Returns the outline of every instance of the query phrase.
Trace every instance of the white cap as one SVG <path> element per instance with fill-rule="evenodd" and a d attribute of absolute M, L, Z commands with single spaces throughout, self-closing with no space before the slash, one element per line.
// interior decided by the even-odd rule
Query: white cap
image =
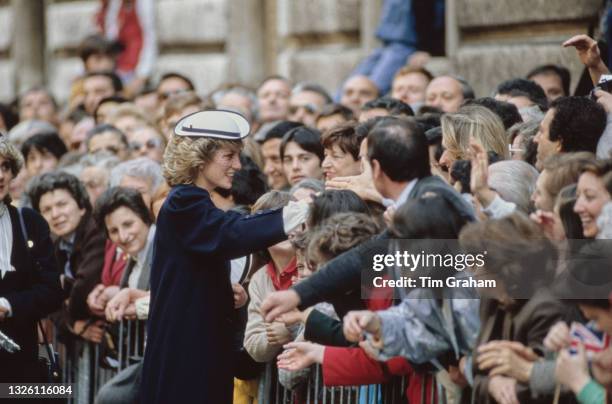
<path fill-rule="evenodd" d="M 174 133 L 179 136 L 200 137 L 205 137 L 232 140 L 239 140 L 244 138 L 250 134 L 250 125 L 246 118 L 240 114 L 236 112 L 224 110 L 206 110 L 193 113 L 182 118 L 176 125 L 174 129 Z"/>

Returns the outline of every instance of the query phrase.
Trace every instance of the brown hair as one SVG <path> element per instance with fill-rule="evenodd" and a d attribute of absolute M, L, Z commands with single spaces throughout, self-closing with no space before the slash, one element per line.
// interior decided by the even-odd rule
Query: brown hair
<path fill-rule="evenodd" d="M 326 262 L 359 244 L 363 243 L 379 232 L 380 228 L 377 222 L 368 215 L 361 213 L 337 213 L 324 221 L 310 236 L 306 254 L 309 260 L 320 264 Z"/>
<path fill-rule="evenodd" d="M 580 175 L 585 168 L 591 163 L 595 161 L 595 154 L 588 152 L 577 152 L 575 153 L 563 153 L 552 156 L 545 160 L 542 167 L 542 171 L 547 170 L 549 175 L 543 185 L 547 193 L 554 197 L 558 195 L 561 189 L 566 186 L 577 182 Z"/>
<path fill-rule="evenodd" d="M 426 77 L 428 81 L 432 81 L 434 77 L 433 74 L 426 69 L 422 67 L 418 67 L 412 66 L 407 65 L 398 70 L 396 74 L 394 75 L 393 80 L 395 80 L 400 77 L 410 74 L 421 74 Z"/>
<path fill-rule="evenodd" d="M 365 136 L 356 132 L 355 128 L 358 122 L 352 121 L 344 124 L 341 124 L 323 133 L 321 137 L 321 142 L 325 150 L 326 149 L 331 149 L 334 145 L 338 145 L 341 150 L 346 153 L 350 153 L 356 162 L 359 158 L 359 151 L 361 142 Z"/>
<path fill-rule="evenodd" d="M 556 257 L 554 246 L 545 236 L 537 224 L 531 220 L 523 213 L 516 212 L 500 219 L 494 219 L 467 224 L 460 233 L 459 238 L 461 246 L 468 252 L 481 254 L 486 251 L 485 268 L 479 269 L 495 276 L 503 282 L 507 292 L 512 297 L 532 292 L 539 288 L 551 284 L 555 271 L 553 262 Z M 533 271 L 537 268 L 538 273 L 535 277 Z"/>

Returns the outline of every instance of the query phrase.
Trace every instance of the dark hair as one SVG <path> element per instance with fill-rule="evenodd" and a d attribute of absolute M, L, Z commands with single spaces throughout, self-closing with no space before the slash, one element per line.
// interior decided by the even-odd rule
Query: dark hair
<path fill-rule="evenodd" d="M 186 76 L 177 72 L 167 72 L 160 77 L 157 87 L 158 88 L 161 83 L 166 80 L 172 78 L 176 78 L 181 80 L 185 82 L 188 86 L 191 91 L 195 91 L 195 87 L 192 81 Z"/>
<path fill-rule="evenodd" d="M 334 115 L 338 114 L 342 116 L 345 120 L 349 121 L 355 118 L 352 110 L 345 106 L 341 104 L 333 103 L 335 104 L 330 104 L 323 106 L 317 120 Z"/>
<path fill-rule="evenodd" d="M 121 142 L 127 147 L 129 147 L 127 138 L 125 134 L 121 130 L 114 126 L 110 124 L 100 124 L 91 129 L 87 134 L 86 144 L 89 145 L 91 139 L 96 136 L 106 132 L 111 132 L 115 134 L 119 137 Z"/>
<path fill-rule="evenodd" d="M 423 113 L 420 109 L 418 114 L 415 118 L 417 122 L 423 126 L 424 131 L 441 126 L 441 113 L 437 112 L 429 112 Z"/>
<path fill-rule="evenodd" d="M 251 158 L 241 152 L 240 159 L 242 168 L 234 173 L 231 189 L 216 188 L 215 191 L 225 198 L 232 196 L 233 201 L 236 205 L 250 207 L 264 194 L 268 191 L 267 182 L 265 176 Z"/>
<path fill-rule="evenodd" d="M 325 150 L 333 147 L 333 145 L 337 145 L 343 152 L 351 154 L 351 155 L 355 161 L 359 160 L 359 153 L 360 145 L 366 134 L 362 133 L 358 134 L 355 130 L 356 122 L 349 122 L 337 126 L 324 133 L 321 138 L 321 143 Z"/>
<path fill-rule="evenodd" d="M 334 102 L 327 91 L 320 85 L 315 83 L 304 82 L 296 84 L 292 90 L 292 94 L 303 92 L 312 92 L 318 94 L 326 101 L 323 103 L 328 104 Z"/>
<path fill-rule="evenodd" d="M 505 131 L 507 130 L 515 124 L 524 122 L 515 104 L 496 100 L 494 98 L 488 97 L 483 97 L 481 98 L 467 101 L 464 105 L 468 105 L 472 104 L 484 106 L 499 116 L 503 123 Z"/>
<path fill-rule="evenodd" d="M 541 75 L 546 75 L 553 74 L 557 75 L 560 79 L 562 84 L 562 88 L 565 96 L 570 96 L 570 84 L 571 78 L 570 71 L 566 68 L 559 65 L 548 64 L 546 65 L 542 65 L 535 68 L 526 75 L 527 79 L 531 80 L 534 76 Z"/>
<path fill-rule="evenodd" d="M 81 43 L 79 47 L 79 56 L 83 63 L 86 63 L 87 59 L 93 55 L 97 54 L 110 56 L 111 57 L 115 57 L 123 50 L 123 46 L 117 41 L 112 41 L 107 39 L 103 36 L 98 34 L 94 34 L 86 37 Z"/>
<path fill-rule="evenodd" d="M 401 182 L 424 177 L 431 174 L 430 168 L 427 138 L 416 121 L 391 117 L 384 117 L 369 133 L 367 139 L 369 161 L 377 160 L 382 170 L 392 181 Z"/>
<path fill-rule="evenodd" d="M 111 71 L 103 71 L 99 72 L 90 72 L 85 75 L 84 80 L 93 77 L 106 77 L 111 81 L 113 88 L 115 92 L 121 92 L 123 89 L 123 84 L 119 76 L 115 73 Z"/>
<path fill-rule="evenodd" d="M 49 133 L 41 133 L 33 135 L 24 142 L 21 148 L 21 151 L 26 162 L 30 152 L 34 149 L 40 152 L 48 151 L 59 161 L 62 156 L 67 152 L 66 146 L 57 133 L 53 132 Z"/>
<path fill-rule="evenodd" d="M 563 152 L 587 151 L 596 152 L 598 142 L 605 129 L 607 120 L 607 115 L 604 109 L 601 105 L 587 97 L 562 97 L 552 102 L 550 108 L 555 110 L 553 119 L 550 124 L 549 135 L 551 141 L 560 141 Z"/>
<path fill-rule="evenodd" d="M 470 193 L 471 169 L 471 160 L 455 160 L 452 165 L 450 169 L 450 177 L 454 180 L 460 183 L 461 187 L 461 193 Z M 489 161 L 489 165 L 499 161 L 504 160 L 498 154 L 492 151 L 487 152 Z"/>
<path fill-rule="evenodd" d="M 128 102 L 129 101 L 125 98 L 117 95 L 113 95 L 113 96 L 106 97 L 100 100 L 95 109 L 94 112 L 93 116 L 95 121 L 98 122 L 98 111 L 101 106 L 106 103 L 116 103 L 120 104 Z"/>
<path fill-rule="evenodd" d="M 38 177 L 35 177 L 29 187 L 28 192 L 32 205 L 35 210 L 40 212 L 40 199 L 47 193 L 59 189 L 66 190 L 76 202 L 80 209 L 84 209 L 88 212 L 92 211 L 87 192 L 82 184 L 76 176 L 62 171 L 56 171 L 54 172 L 46 173 Z"/>
<path fill-rule="evenodd" d="M 457 239 L 462 228 L 467 223 L 467 219 L 458 211 L 455 204 L 451 203 L 444 194 L 428 193 L 416 199 L 410 199 L 400 206 L 394 215 L 392 225 L 390 230 L 394 237 L 406 239 Z"/>
<path fill-rule="evenodd" d="M 286 146 L 290 142 L 295 142 L 303 149 L 316 155 L 320 160 L 322 162 L 324 158 L 324 150 L 321 141 L 321 136 L 319 131 L 313 128 L 301 126 L 291 130 L 284 135 L 280 147 L 280 156 L 283 160 Z"/>
<path fill-rule="evenodd" d="M 295 128 L 303 126 L 303 124 L 298 122 L 288 121 L 281 121 L 276 124 L 270 129 L 266 133 L 262 143 L 268 142 L 266 141 L 277 138 L 281 139 L 286 133 Z"/>
<path fill-rule="evenodd" d="M 0 103 L 0 117 L 3 121 L 6 127 L 7 133 L 11 129 L 19 122 L 19 118 L 17 113 L 8 105 Z"/>
<path fill-rule="evenodd" d="M 535 104 L 539 106 L 543 112 L 547 109 L 548 102 L 544 90 L 536 83 L 530 80 L 519 78 L 507 80 L 499 84 L 495 92 L 497 94 L 504 95 L 508 95 L 512 97 L 522 96 L 526 97 Z"/>
<path fill-rule="evenodd" d="M 378 116 L 371 118 L 364 122 L 358 123 L 355 127 L 355 131 L 357 136 L 363 138 L 367 137 L 369 133 L 376 125 L 384 120 L 389 117 L 381 116 Z"/>
<path fill-rule="evenodd" d="M 410 106 L 400 100 L 388 97 L 382 97 L 369 101 L 362 106 L 361 111 L 366 111 L 374 109 L 383 109 L 389 112 L 390 115 L 394 116 L 403 115 L 410 116 L 414 116 L 414 112 Z"/>
<path fill-rule="evenodd" d="M 337 213 L 346 212 L 352 212 L 369 214 L 370 213 L 366 203 L 354 192 L 349 190 L 326 190 L 313 198 L 308 217 L 307 224 L 310 229 L 314 229 L 326 219 Z"/>
<path fill-rule="evenodd" d="M 566 186 L 560 190 L 557 196 L 556 203 L 558 211 L 564 230 L 567 240 L 581 239 L 585 238 L 581 219 L 575 211 L 574 213 L 574 206 L 576 202 L 576 184 L 571 184 Z"/>
<path fill-rule="evenodd" d="M 105 222 L 105 218 L 121 207 L 126 207 L 139 217 L 143 222 L 149 226 L 153 224 L 154 220 L 151 212 L 146 205 L 140 192 L 134 189 L 125 187 L 111 187 L 104 192 L 97 200 L 94 215 L 95 219 L 99 226 L 105 229 L 108 234 Z"/>

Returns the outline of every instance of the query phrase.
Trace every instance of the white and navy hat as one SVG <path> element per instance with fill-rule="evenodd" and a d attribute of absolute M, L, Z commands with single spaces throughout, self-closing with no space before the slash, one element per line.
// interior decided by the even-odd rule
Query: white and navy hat
<path fill-rule="evenodd" d="M 224 110 L 206 110 L 190 114 L 179 120 L 175 127 L 174 132 L 178 136 L 201 137 L 205 137 L 229 140 L 239 140 L 244 138 L 250 134 L 250 125 L 246 118 L 240 114 L 236 112 Z"/>

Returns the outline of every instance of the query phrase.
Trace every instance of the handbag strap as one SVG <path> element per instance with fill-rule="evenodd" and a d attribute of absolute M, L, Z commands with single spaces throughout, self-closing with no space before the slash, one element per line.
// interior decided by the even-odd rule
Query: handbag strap
<path fill-rule="evenodd" d="M 53 368 L 57 368 L 57 364 L 54 356 L 50 349 L 44 329 L 40 320 L 37 320 L 38 327 L 42 334 L 45 348 L 48 356 Z M 28 236 L 27 227 L 26 227 L 22 212 L 22 208 L 18 208 L 18 214 L 21 228 L 26 248 L 26 251 L 29 251 L 30 249 L 28 245 Z"/>

